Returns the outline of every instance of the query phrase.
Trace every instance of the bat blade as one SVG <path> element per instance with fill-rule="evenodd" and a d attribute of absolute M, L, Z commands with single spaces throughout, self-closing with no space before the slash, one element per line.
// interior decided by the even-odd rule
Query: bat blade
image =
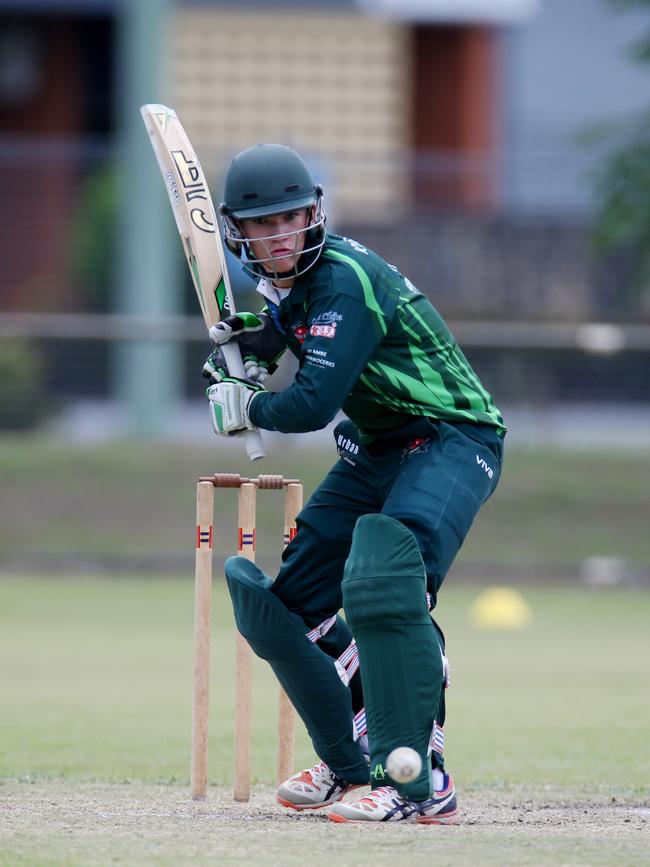
<path fill-rule="evenodd" d="M 145 104 L 140 109 L 166 187 L 185 256 L 205 323 L 208 328 L 235 311 L 235 307 L 216 215 L 208 185 L 199 160 L 175 111 L 161 104 Z M 244 379 L 246 375 L 238 345 L 232 341 L 223 347 L 229 372 Z M 246 431 L 247 454 L 253 461 L 265 455 L 260 431 Z"/>
<path fill-rule="evenodd" d="M 223 280 L 223 266 L 215 211 L 203 170 L 187 135 L 174 110 L 160 104 L 147 104 L 140 109 L 168 193 L 172 210 L 182 242 L 185 255 L 206 324 L 209 328 L 231 311 L 231 298 L 224 296 L 225 306 L 220 310 L 216 300 L 216 290 Z"/>

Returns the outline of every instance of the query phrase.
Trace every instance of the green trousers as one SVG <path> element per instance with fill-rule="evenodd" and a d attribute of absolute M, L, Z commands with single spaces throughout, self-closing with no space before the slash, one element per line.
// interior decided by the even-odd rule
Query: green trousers
<path fill-rule="evenodd" d="M 298 533 L 283 554 L 283 562 L 271 590 L 289 610 L 301 616 L 310 630 L 338 612 L 342 605 L 341 583 L 355 525 L 361 515 L 382 513 L 403 523 L 415 535 L 425 566 L 431 608 L 435 606 L 438 591 L 480 508 L 496 488 L 501 472 L 503 441 L 490 426 L 469 424 L 455 425 L 418 419 L 412 423 L 377 440 L 367 447 L 361 446 L 355 425 L 349 421 L 341 422 L 333 432 L 340 458 L 311 497 L 298 517 Z M 317 644 L 330 656 L 338 657 L 350 643 L 352 636 L 344 620 L 338 618 L 336 624 Z M 353 708 L 356 712 L 364 706 L 360 678 L 357 673 L 350 682 Z M 440 644 L 444 649 L 444 637 L 438 627 Z"/>

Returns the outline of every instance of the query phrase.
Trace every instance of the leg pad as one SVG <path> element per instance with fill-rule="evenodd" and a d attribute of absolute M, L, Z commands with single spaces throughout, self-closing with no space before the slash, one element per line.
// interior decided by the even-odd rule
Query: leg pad
<path fill-rule="evenodd" d="M 443 684 L 442 655 L 436 632 L 428 612 L 425 595 L 426 581 L 424 565 L 414 536 L 403 524 L 385 515 L 367 515 L 359 519 L 355 527 L 350 554 L 346 563 L 342 587 L 345 615 L 358 645 L 369 735 L 371 780 L 373 787 L 391 783 L 412 800 L 424 800 L 432 794 L 432 781 L 429 742 Z M 387 755 L 397 746 L 409 746 L 421 754 L 422 772 L 416 780 L 407 784 L 396 784 L 385 772 Z"/>
<path fill-rule="evenodd" d="M 237 627 L 258 657 L 267 660 L 306 726 L 318 755 L 343 779 L 351 783 L 368 783 L 368 768 L 358 743 L 353 738 L 352 719 L 353 715 L 349 689 L 342 683 L 333 660 L 308 640 L 303 619 L 291 612 L 270 590 L 272 582 L 256 565 L 242 557 L 231 557 L 226 561 L 225 572 L 234 610 Z"/>

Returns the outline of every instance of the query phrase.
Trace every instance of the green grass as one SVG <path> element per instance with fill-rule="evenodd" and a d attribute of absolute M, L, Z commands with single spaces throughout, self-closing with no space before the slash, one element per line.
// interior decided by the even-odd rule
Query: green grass
<path fill-rule="evenodd" d="M 437 615 L 448 635 L 448 650 L 455 673 L 453 688 L 449 695 L 450 719 L 448 747 L 465 780 L 477 785 L 491 784 L 492 780 L 515 784 L 595 786 L 614 780 L 630 788 L 646 787 L 650 778 L 650 757 L 642 742 L 645 723 L 650 717 L 650 697 L 640 685 L 650 681 L 650 634 L 646 626 L 650 610 L 650 594 L 646 591 L 607 590 L 587 591 L 578 588 L 535 586 L 522 591 L 534 614 L 531 626 L 523 631 L 482 631 L 469 626 L 465 615 L 476 591 L 443 587 Z"/>
<path fill-rule="evenodd" d="M 5 649 L 0 664 L 1 677 L 12 684 L 12 695 L 4 695 L 12 714 L 5 716 L 0 758 L 0 775 L 26 778 L 57 777 L 79 779 L 175 781 L 187 779 L 190 724 L 193 580 L 43 581 L 23 578 L 0 581 L 0 628 Z M 219 581 L 214 606 L 215 633 L 212 666 L 214 716 L 212 726 L 212 780 L 225 783 L 231 769 L 234 680 L 232 617 Z M 264 724 L 276 696 L 269 677 L 260 679 L 256 699 L 259 703 L 256 732 L 260 747 L 256 778 L 271 779 L 273 726 Z"/>
<path fill-rule="evenodd" d="M 3 688 L 0 776 L 25 779 L 188 781 L 193 588 L 190 579 L 97 581 L 5 578 L 0 583 L 0 678 Z M 608 779 L 631 789 L 647 787 L 650 774 L 647 733 L 650 699 L 642 685 L 650 681 L 650 595 L 646 592 L 533 587 L 524 592 L 535 616 L 529 628 L 518 632 L 477 630 L 466 615 L 477 591 L 449 586 L 442 593 L 437 615 L 448 635 L 448 648 L 454 674 L 449 699 L 448 751 L 455 774 L 469 785 L 557 784 L 598 786 Z M 231 776 L 234 646 L 230 605 L 221 580 L 215 587 L 212 680 L 211 782 L 226 786 Z M 264 664 L 255 661 L 255 781 L 270 784 L 273 778 L 276 687 Z M 299 739 L 299 764 L 309 761 L 312 754 L 304 736 Z"/>
<path fill-rule="evenodd" d="M 647 591 L 531 586 L 523 592 L 534 613 L 531 625 L 522 631 L 483 631 L 472 625 L 467 613 L 479 590 L 450 584 L 442 593 L 437 615 L 447 633 L 454 678 L 448 695 L 447 756 L 459 788 L 464 824 L 452 829 L 382 828 L 336 829 L 319 814 L 300 816 L 283 813 L 272 801 L 277 689 L 266 667 L 257 660 L 254 673 L 254 797 L 250 805 L 232 805 L 229 792 L 232 777 L 234 636 L 230 606 L 222 579 L 215 582 L 211 690 L 209 802 L 198 806 L 189 799 L 189 767 L 193 585 L 191 578 L 66 579 L 7 576 L 0 579 L 0 681 L 3 685 L 0 721 L 0 807 L 7 819 L 0 831 L 0 867 L 143 865 L 301 865 L 308 850 L 314 866 L 358 864 L 369 858 L 378 867 L 390 867 L 397 857 L 413 865 L 430 865 L 433 851 L 440 865 L 641 864 L 647 853 L 647 830 L 650 819 L 650 762 L 647 747 L 650 669 L 650 595 Z M 299 723 L 296 765 L 311 765 L 313 754 Z"/>
<path fill-rule="evenodd" d="M 195 478 L 215 471 L 248 473 L 275 472 L 300 476 L 309 495 L 332 462 L 335 453 L 302 448 L 300 442 L 284 449 L 277 447 L 263 464 L 245 464 L 236 451 L 176 445 L 127 443 L 82 447 L 42 439 L 4 437 L 0 441 L 0 568 L 33 569 L 100 558 L 120 569 L 120 560 L 138 558 L 162 570 L 191 568 Z M 616 455 L 610 453 L 507 449 L 503 478 L 496 493 L 482 510 L 457 560 L 455 570 L 516 578 L 548 575 L 575 576 L 583 559 L 594 556 L 618 557 L 630 563 L 633 570 L 646 576 L 650 570 L 650 535 L 647 531 L 650 482 L 650 464 L 647 453 Z M 278 547 L 277 495 L 270 492 L 259 495 L 260 557 Z M 217 499 L 218 532 L 224 541 L 233 539 L 235 505 L 233 492 L 222 492 Z"/>
<path fill-rule="evenodd" d="M 459 787 L 463 824 L 440 832 L 407 827 L 338 829 L 318 815 L 283 814 L 273 803 L 277 688 L 264 664 L 256 660 L 254 676 L 254 798 L 249 806 L 231 803 L 234 690 L 234 640 L 232 615 L 218 564 L 233 547 L 236 494 L 227 491 L 218 496 L 212 672 L 209 799 L 204 806 L 189 801 L 195 478 L 212 471 L 275 472 L 301 476 L 308 494 L 329 466 L 333 455 L 294 448 L 275 453 L 261 467 L 228 462 L 208 448 L 130 443 L 83 447 L 27 438 L 0 439 L 0 806 L 0 867 L 211 864 L 312 865 L 393 865 L 398 858 L 410 865 L 637 865 L 646 862 L 650 812 L 650 755 L 646 746 L 650 712 L 650 593 L 644 585 L 588 589 L 577 582 L 531 582 L 531 576 L 575 577 L 584 558 L 597 555 L 623 558 L 640 577 L 650 572 L 650 537 L 647 526 L 650 463 L 646 456 L 509 450 L 501 486 L 479 517 L 441 593 L 437 616 L 447 635 L 454 680 L 448 696 L 447 757 Z M 477 575 L 494 582 L 530 579 L 520 587 L 534 614 L 529 628 L 514 632 L 477 630 L 467 614 L 480 589 L 459 579 Z M 277 566 L 281 531 L 277 494 L 262 492 L 259 498 L 259 561 L 271 574 Z M 314 754 L 300 725 L 295 763 L 309 765 Z M 97 563 L 119 575 L 97 577 Z M 140 574 L 123 571 L 141 562 Z"/>

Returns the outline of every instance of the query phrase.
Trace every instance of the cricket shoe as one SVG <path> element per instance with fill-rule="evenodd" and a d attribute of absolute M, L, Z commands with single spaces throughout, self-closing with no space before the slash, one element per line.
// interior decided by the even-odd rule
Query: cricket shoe
<path fill-rule="evenodd" d="M 277 791 L 277 801 L 284 806 L 295 810 L 314 809 L 322 808 L 339 800 L 348 792 L 359 787 L 359 784 L 350 784 L 338 777 L 325 762 L 321 761 L 312 768 L 295 774 L 280 785 Z"/>
<path fill-rule="evenodd" d="M 457 804 L 453 780 L 449 775 L 445 775 L 445 789 L 434 792 L 432 797 L 421 802 L 410 801 L 402 796 L 395 788 L 388 786 L 376 788 L 359 800 L 337 803 L 328 814 L 328 819 L 338 823 L 353 822 L 384 822 L 401 821 L 425 824 L 451 824 L 456 821 L 457 811 Z"/>

